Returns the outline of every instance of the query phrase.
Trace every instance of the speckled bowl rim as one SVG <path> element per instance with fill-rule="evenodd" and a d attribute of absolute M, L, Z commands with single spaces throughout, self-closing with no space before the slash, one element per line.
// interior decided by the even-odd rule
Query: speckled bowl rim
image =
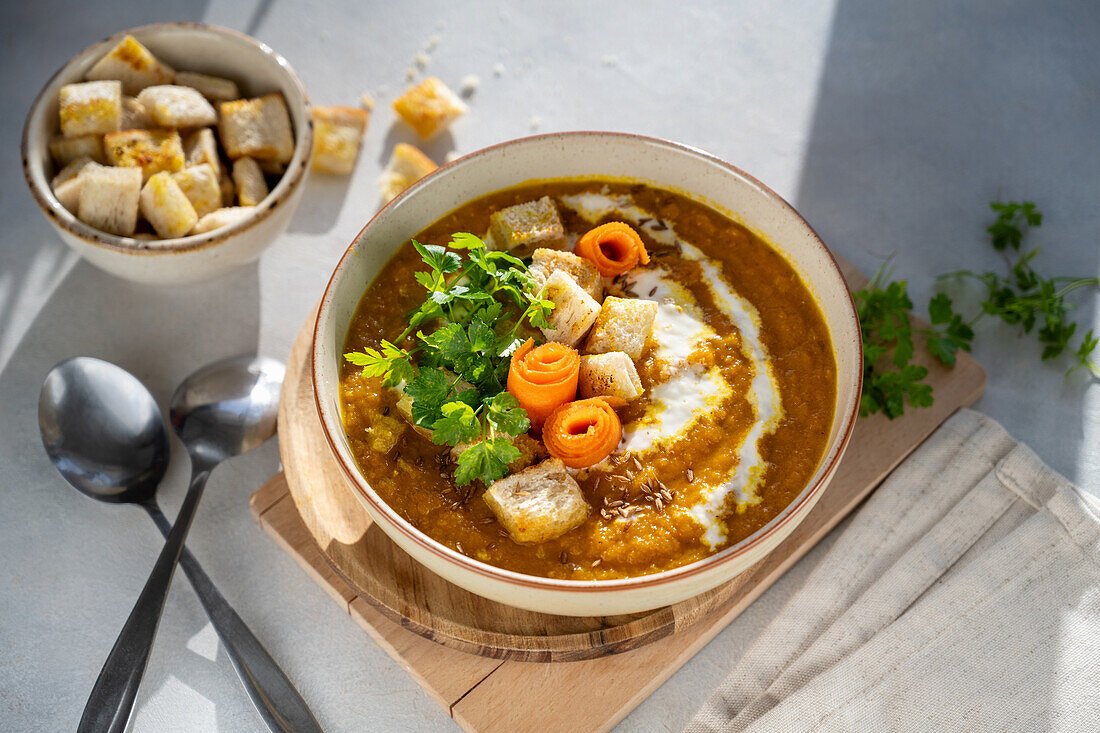
<path fill-rule="evenodd" d="M 266 44 L 246 34 L 224 27 L 194 22 L 166 22 L 144 25 L 121 31 L 91 45 L 75 55 L 48 79 L 33 101 L 25 122 L 21 140 L 21 157 L 24 177 L 34 199 L 45 215 L 65 231 L 87 243 L 107 250 L 137 255 L 158 255 L 187 252 L 214 247 L 262 222 L 287 200 L 304 179 L 313 143 L 313 126 L 310 101 L 303 83 L 287 60 Z M 290 83 L 303 97 L 303 122 L 295 131 L 295 153 L 279 181 L 269 195 L 240 221 L 202 234 L 170 239 L 141 240 L 103 232 L 82 222 L 59 202 L 48 184 L 48 176 L 42 175 L 46 186 L 41 186 L 31 171 L 29 144 L 32 120 L 40 107 L 47 102 L 46 93 L 58 78 L 62 77 L 89 56 L 107 50 L 127 35 L 139 35 L 174 29 L 196 29 L 242 41 L 254 47 L 275 63 Z"/>
<path fill-rule="evenodd" d="M 337 279 L 365 233 L 392 206 L 430 185 L 435 180 L 450 173 L 450 168 L 508 146 L 535 140 L 555 140 L 564 144 L 579 137 L 600 136 L 662 146 L 677 152 L 701 157 L 756 186 L 761 193 L 780 205 L 805 229 L 814 244 L 823 251 L 841 283 L 846 283 L 836 259 L 817 233 L 792 205 L 757 179 L 737 167 L 702 149 L 664 139 L 632 133 L 596 131 L 570 131 L 527 136 L 492 145 L 451 161 L 409 187 L 376 213 L 354 238 L 337 265 L 324 291 L 315 322 L 310 356 L 315 407 L 331 454 L 358 495 L 403 535 L 440 559 L 490 579 L 529 588 L 576 593 L 606 593 L 610 591 L 650 588 L 676 582 L 714 569 L 752 551 L 795 519 L 801 521 L 832 479 L 849 443 L 858 415 L 863 378 L 862 369 L 857 367 L 863 363 L 862 341 L 858 339 L 853 388 L 856 396 L 840 427 L 840 434 L 834 454 L 814 471 L 818 479 L 804 487 L 797 497 L 763 527 L 739 542 L 703 559 L 672 569 L 636 577 L 602 580 L 569 580 L 530 575 L 504 569 L 476 560 L 451 549 L 414 527 L 375 493 L 356 465 L 346 465 L 330 429 L 317 387 L 320 367 L 317 345 L 320 328 L 333 300 L 333 289 Z M 849 288 L 845 284 L 851 324 L 858 335 L 858 312 Z"/>

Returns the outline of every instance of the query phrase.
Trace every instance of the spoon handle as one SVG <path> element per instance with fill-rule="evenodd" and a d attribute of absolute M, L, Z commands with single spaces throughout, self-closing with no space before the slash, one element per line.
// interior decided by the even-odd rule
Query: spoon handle
<path fill-rule="evenodd" d="M 123 733 L 131 713 L 157 630 L 172 577 L 196 509 L 210 471 L 208 466 L 193 471 L 191 483 L 173 527 L 145 585 L 102 668 L 84 709 L 78 728 L 79 733 L 103 732 Z"/>
<path fill-rule="evenodd" d="M 185 546 L 180 557 L 180 564 L 195 590 L 226 650 L 249 696 L 269 728 L 280 733 L 315 731 L 319 733 L 321 729 L 304 700 L 265 648 L 217 589 L 191 552 Z M 155 503 L 143 505 L 166 538 L 172 526 Z"/>

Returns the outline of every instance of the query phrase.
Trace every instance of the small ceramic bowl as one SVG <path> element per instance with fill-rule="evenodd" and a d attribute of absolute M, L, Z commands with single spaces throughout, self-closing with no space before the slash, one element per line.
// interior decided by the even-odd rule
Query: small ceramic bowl
<path fill-rule="evenodd" d="M 37 203 L 66 244 L 97 267 L 128 280 L 159 284 L 178 284 L 209 279 L 254 260 L 283 232 L 300 200 L 308 172 L 313 135 L 309 102 L 303 84 L 285 59 L 262 42 L 230 29 L 194 23 L 163 23 L 129 29 L 84 49 L 53 75 L 33 103 L 24 128 L 21 150 L 25 179 Z M 105 233 L 87 225 L 63 207 L 49 187 L 56 170 L 48 150 L 48 142 L 59 131 L 58 94 L 63 85 L 82 81 L 87 70 L 127 34 L 132 35 L 157 57 L 175 69 L 206 73 L 235 80 L 246 97 L 278 91 L 284 95 L 295 132 L 295 154 L 272 192 L 241 221 L 204 234 L 171 239 L 149 241 Z"/>
<path fill-rule="evenodd" d="M 452 162 L 412 186 L 379 212 L 358 235 L 336 268 L 323 297 L 315 327 L 312 367 L 318 410 L 333 455 L 357 495 L 380 528 L 404 550 L 435 573 L 466 590 L 506 604 L 551 614 L 597 616 L 637 612 L 667 605 L 710 590 L 753 565 L 773 549 L 807 516 L 833 476 L 857 416 L 862 377 L 862 349 L 856 309 L 835 260 L 809 225 L 777 194 L 735 167 L 704 152 L 667 141 L 626 134 L 578 132 L 536 136 L 497 145 Z M 348 327 L 365 288 L 400 245 L 426 226 L 474 198 L 527 181 L 591 176 L 634 180 L 678 190 L 731 215 L 778 248 L 805 281 L 818 302 L 831 333 L 837 364 L 837 404 L 826 451 L 816 472 L 791 504 L 758 532 L 716 554 L 680 568 L 635 578 L 597 581 L 572 581 L 530 576 L 487 565 L 448 548 L 414 528 L 380 498 L 359 471 L 342 426 L 339 395 L 340 358 Z"/>

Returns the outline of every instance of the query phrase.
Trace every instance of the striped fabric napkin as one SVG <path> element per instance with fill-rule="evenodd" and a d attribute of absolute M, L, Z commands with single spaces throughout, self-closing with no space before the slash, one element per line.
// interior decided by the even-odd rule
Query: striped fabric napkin
<path fill-rule="evenodd" d="M 728 731 L 791 731 L 1100 730 L 1100 502 L 1076 489 L 985 415 L 966 409 L 957 413 L 908 458 L 868 500 L 801 588 L 759 638 L 687 728 L 692 733 Z"/>

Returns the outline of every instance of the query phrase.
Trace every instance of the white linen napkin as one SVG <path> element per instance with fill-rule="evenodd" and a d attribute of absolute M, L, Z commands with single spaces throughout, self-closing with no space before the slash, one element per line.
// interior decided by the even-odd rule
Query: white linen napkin
<path fill-rule="evenodd" d="M 1092 700 L 1073 709 L 1086 717 L 1100 715 L 1100 673 L 1082 667 L 1084 656 L 1046 658 L 1067 639 L 1058 634 L 1065 619 L 1054 598 L 1065 593 L 1073 613 L 1087 621 L 1074 624 L 1074 638 L 1084 633 L 1094 654 L 1100 643 L 1100 572 L 1094 551 L 1069 562 L 1073 552 L 1050 549 L 1081 545 L 1073 537 L 1100 537 L 1100 522 L 1090 502 L 988 417 L 965 409 L 950 419 L 889 477 L 852 521 L 808 579 L 691 723 L 688 731 L 880 729 L 917 730 L 969 727 L 980 729 L 1054 728 L 1067 720 L 1063 706 L 1035 705 L 1035 696 L 1010 685 L 1030 684 L 1053 689 L 1075 701 Z M 1031 581 L 988 588 L 988 597 L 979 594 L 993 578 L 1031 577 Z M 1050 634 L 1048 648 L 1023 648 L 1040 627 Z M 1024 664 L 1028 656 L 1045 655 L 1046 668 Z M 954 646 L 942 647 L 947 630 L 961 634 Z M 912 648 L 914 629 L 929 635 L 918 649 Z M 926 666 L 915 672 L 917 650 Z"/>

